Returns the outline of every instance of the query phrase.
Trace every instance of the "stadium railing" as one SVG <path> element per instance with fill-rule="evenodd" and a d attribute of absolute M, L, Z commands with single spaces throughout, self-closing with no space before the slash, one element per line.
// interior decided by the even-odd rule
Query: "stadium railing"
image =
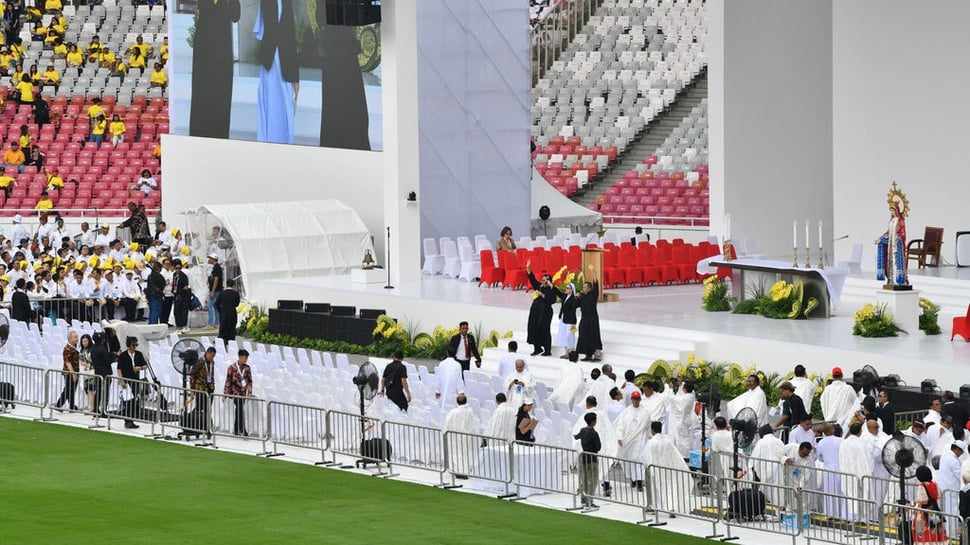
<path fill-rule="evenodd" d="M 283 445 L 320 452 L 321 460 L 315 465 L 332 465 L 325 457 L 328 450 L 327 410 L 322 408 L 274 401 L 267 403 L 266 435 L 263 448 L 266 457 L 281 456 L 286 454 L 278 449 L 279 445 Z M 272 443 L 272 451 L 267 451 L 267 443 Z"/>
<path fill-rule="evenodd" d="M 148 437 L 157 438 L 162 436 L 157 431 L 162 406 L 167 405 L 155 383 L 146 380 L 126 379 L 115 376 L 109 376 L 107 389 L 109 394 L 108 429 L 111 429 L 112 422 L 116 419 L 125 419 L 150 425 L 150 432 L 142 435 Z M 128 389 L 128 394 L 122 391 Z"/>
<path fill-rule="evenodd" d="M 901 505 L 897 503 L 881 503 L 879 511 L 881 524 L 879 526 L 879 541 L 880 545 L 892 543 L 931 543 L 957 545 L 968 545 L 967 527 L 970 518 L 961 520 L 958 516 L 944 512 L 925 509 L 909 505 Z M 927 534 L 933 531 L 945 533 L 945 537 L 938 534 L 936 539 Z"/>
<path fill-rule="evenodd" d="M 446 467 L 451 474 L 451 486 L 457 487 L 455 469 L 461 471 L 467 469 L 467 473 L 458 473 L 456 477 L 465 477 L 478 479 L 494 483 L 499 487 L 499 498 L 517 498 L 516 494 L 510 492 L 513 472 L 513 465 L 511 443 L 504 439 L 451 431 L 446 431 L 444 435 L 444 448 Z M 457 468 L 451 463 L 452 457 L 452 452 L 460 452 L 477 453 L 477 463 L 472 463 L 466 468 Z"/>
<path fill-rule="evenodd" d="M 48 405 L 47 390 L 47 378 L 45 369 L 12 363 L 0 362 L 0 413 L 14 408 L 16 404 L 38 408 L 42 419 L 45 409 Z"/>
<path fill-rule="evenodd" d="M 399 466 L 434 472 L 438 474 L 439 483 L 435 486 L 448 487 L 444 477 L 447 469 L 444 434 L 441 429 L 418 425 L 391 421 L 384 421 L 382 425 L 382 437 L 388 440 L 393 447 L 389 463 Z"/>
<path fill-rule="evenodd" d="M 97 411 L 89 399 L 87 392 L 88 386 L 92 387 L 95 394 L 103 388 L 103 380 L 101 376 L 82 372 L 48 369 L 44 375 L 44 404 L 48 411 L 48 416 L 44 418 L 42 409 L 42 420 L 48 421 L 56 420 L 53 415 L 54 411 L 85 414 L 94 417 L 95 423 L 90 427 L 94 428 L 101 427 L 99 420 L 100 411 Z M 61 397 L 63 392 L 66 396 L 63 408 L 56 406 Z M 68 381 L 74 381 L 74 391 L 68 394 Z"/>
<path fill-rule="evenodd" d="M 528 497 L 533 490 L 563 494 L 572 496 L 572 510 L 580 508 L 577 503 L 579 486 L 578 463 L 580 454 L 574 449 L 539 443 L 514 442 L 512 446 L 513 480 L 518 497 Z"/>
<path fill-rule="evenodd" d="M 897 430 L 902 430 L 912 426 L 913 422 L 917 420 L 922 420 L 928 413 L 927 409 L 920 410 L 899 412 L 895 413 L 894 417 Z"/>
<path fill-rule="evenodd" d="M 159 401 L 157 420 L 161 435 L 167 438 L 174 438 L 169 434 L 171 429 L 175 429 L 175 437 L 191 437 L 204 438 L 210 433 L 211 425 L 211 412 L 212 400 L 207 392 L 198 392 L 178 386 L 159 384 L 155 385 Z M 193 408 L 187 411 L 189 404 Z"/>
<path fill-rule="evenodd" d="M 210 431 L 212 435 L 213 444 L 217 445 L 217 437 L 241 437 L 265 442 L 268 437 L 268 402 L 260 398 L 248 396 L 239 396 L 220 394 L 212 394 L 212 414 Z M 236 420 L 240 418 L 244 419 L 241 423 Z"/>
<path fill-rule="evenodd" d="M 593 498 L 602 501 L 635 507 L 641 509 L 641 519 L 638 524 L 647 523 L 648 499 L 646 485 L 642 491 L 630 482 L 634 476 L 646 476 L 645 467 L 641 461 L 597 454 L 599 470 L 599 481 Z M 606 488 L 599 483 L 610 482 L 610 489 Z"/>
<path fill-rule="evenodd" d="M 722 478 L 717 480 L 719 518 L 726 528 L 726 535 L 722 540 L 737 539 L 732 536 L 732 528 L 739 528 L 749 531 L 753 530 L 791 537 L 792 545 L 796 544 L 798 536 L 802 533 L 803 527 L 808 520 L 809 514 L 804 508 L 802 497 L 794 487 L 762 483 L 754 483 L 746 480 Z M 759 490 L 766 495 L 784 499 L 784 504 L 788 506 L 787 511 L 776 505 L 768 505 L 767 508 L 774 507 L 774 513 L 766 512 L 758 517 L 760 503 L 756 498 L 752 499 L 751 494 Z"/>
<path fill-rule="evenodd" d="M 646 489 L 648 497 L 648 513 L 652 512 L 654 516 L 652 521 L 645 521 L 646 525 L 655 526 L 667 525 L 659 519 L 661 513 L 672 516 L 691 518 L 712 524 L 712 532 L 705 538 L 710 539 L 722 536 L 717 531 L 717 523 L 720 517 L 720 508 L 717 494 L 702 493 L 700 481 L 705 478 L 712 482 L 716 477 L 698 472 L 681 470 L 651 465 L 646 468 Z"/>
<path fill-rule="evenodd" d="M 332 453 L 351 457 L 356 459 L 355 467 L 365 467 L 372 464 L 376 466 L 378 475 L 388 475 L 390 471 L 389 461 L 393 451 L 382 435 L 382 421 L 375 418 L 337 411 L 327 411 L 328 448 Z M 381 466 L 387 467 L 386 472 Z"/>

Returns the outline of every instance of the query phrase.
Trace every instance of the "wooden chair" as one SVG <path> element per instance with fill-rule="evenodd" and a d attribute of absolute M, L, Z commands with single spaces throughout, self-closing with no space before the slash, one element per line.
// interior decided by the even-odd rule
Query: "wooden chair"
<path fill-rule="evenodd" d="M 925 227 L 923 238 L 910 240 L 907 247 L 907 260 L 917 260 L 919 268 L 932 267 L 940 267 L 940 254 L 943 241 L 943 228 L 935 227 Z"/>

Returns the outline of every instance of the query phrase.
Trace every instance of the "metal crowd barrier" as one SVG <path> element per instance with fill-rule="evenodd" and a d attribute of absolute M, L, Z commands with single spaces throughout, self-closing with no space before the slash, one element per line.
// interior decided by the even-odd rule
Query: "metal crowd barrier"
<path fill-rule="evenodd" d="M 713 482 L 715 478 L 706 474 L 653 465 L 646 467 L 646 489 L 648 497 L 648 510 L 653 510 L 654 520 L 646 524 L 653 526 L 666 525 L 660 521 L 660 514 L 665 513 L 671 516 L 681 516 L 712 523 L 712 532 L 705 538 L 709 539 L 722 536 L 716 531 L 720 513 L 717 494 L 697 494 L 692 492 L 697 490 L 697 480 L 706 477 Z"/>
<path fill-rule="evenodd" d="M 264 441 L 264 450 L 267 456 L 279 456 L 285 453 L 278 451 L 278 446 L 282 445 L 319 451 L 322 459 L 317 465 L 325 464 L 328 445 L 327 413 L 325 409 L 281 402 L 272 401 L 267 404 L 268 417 L 266 441 L 272 443 L 272 452 L 268 452 Z"/>
<path fill-rule="evenodd" d="M 528 497 L 533 490 L 572 495 L 573 509 L 577 508 L 577 501 L 579 489 L 579 476 L 577 470 L 579 453 L 574 449 L 544 444 L 515 442 L 512 445 L 513 483 L 516 487 L 517 496 L 523 498 Z"/>
<path fill-rule="evenodd" d="M 633 481 L 646 481 L 646 471 L 642 461 L 631 460 L 597 454 L 599 470 L 599 482 L 593 499 L 640 508 L 642 519 L 637 523 L 647 523 L 647 486 L 641 488 L 633 485 Z M 611 483 L 608 490 L 602 483 Z"/>
<path fill-rule="evenodd" d="M 268 437 L 267 428 L 267 401 L 256 397 L 214 394 L 211 396 L 212 404 L 211 429 L 213 445 L 217 445 L 217 437 L 225 437 L 248 438 L 263 441 Z"/>
<path fill-rule="evenodd" d="M 131 379 L 126 379 L 112 375 L 108 377 L 108 391 L 114 395 L 117 400 L 117 405 L 109 404 L 108 417 L 108 428 L 110 429 L 114 419 L 123 419 L 150 425 L 150 432 L 144 435 L 148 437 L 159 437 L 156 428 L 159 420 L 160 404 L 162 400 L 156 385 L 150 381 Z M 124 400 L 128 395 L 121 392 L 126 389 L 130 391 L 130 399 Z M 112 405 L 117 408 L 111 410 Z"/>
<path fill-rule="evenodd" d="M 848 503 L 844 494 L 804 490 L 803 494 L 804 502 L 803 508 L 810 504 L 820 505 L 821 509 L 818 516 L 812 517 L 808 528 L 802 531 L 808 543 L 815 541 L 829 543 L 851 545 L 867 545 L 879 536 L 879 526 L 875 526 L 866 521 L 853 522 Z"/>
<path fill-rule="evenodd" d="M 928 409 L 900 412 L 895 413 L 894 418 L 897 430 L 903 430 L 911 426 L 914 421 L 923 419 L 928 413 Z"/>
<path fill-rule="evenodd" d="M 445 473 L 448 469 L 445 452 L 445 437 L 443 431 L 437 428 L 391 421 L 383 421 L 383 427 L 382 436 L 390 442 L 392 452 L 391 457 L 392 462 L 396 465 L 439 473 L 439 486 L 445 485 Z"/>
<path fill-rule="evenodd" d="M 157 416 L 162 435 L 169 439 L 176 438 L 188 439 L 192 438 L 203 439 L 210 435 L 211 409 L 211 398 L 207 392 L 200 392 L 180 387 L 159 384 L 157 393 L 159 398 L 159 410 Z M 170 428 L 177 430 L 175 437 L 171 436 L 166 432 Z"/>
<path fill-rule="evenodd" d="M 495 483 L 499 488 L 499 498 L 516 498 L 515 494 L 510 493 L 510 487 L 512 480 L 512 452 L 511 443 L 504 439 L 479 435 L 449 431 L 444 433 L 444 449 L 446 461 L 450 459 L 449 452 L 456 449 L 477 450 L 477 460 L 468 467 L 469 472 L 465 476 Z M 452 485 L 454 485 L 455 474 L 452 472 Z M 449 472 L 454 469 L 445 463 Z"/>
<path fill-rule="evenodd" d="M 716 481 L 721 491 L 718 495 L 720 517 L 726 528 L 726 540 L 736 539 L 732 534 L 732 528 L 740 528 L 789 536 L 795 545 L 797 538 L 802 532 L 804 523 L 807 519 L 806 512 L 802 506 L 802 496 L 799 491 L 792 487 L 734 479 L 721 478 Z M 794 505 L 794 509 L 786 512 L 782 511 L 776 506 L 767 503 L 764 512 L 760 510 L 759 492 L 767 496 L 769 492 L 773 497 L 788 498 L 789 504 Z"/>
<path fill-rule="evenodd" d="M 43 418 L 43 410 L 46 404 L 46 369 L 10 363 L 0 363 L 0 412 L 5 412 L 18 404 L 38 408 Z"/>
<path fill-rule="evenodd" d="M 382 435 L 381 420 L 361 415 L 336 411 L 327 411 L 327 429 L 329 433 L 329 447 L 332 453 L 339 454 L 355 458 L 357 467 L 366 467 L 371 464 L 376 464 L 378 475 L 387 475 L 381 468 L 382 463 L 390 469 L 389 459 L 392 454 L 389 444 Z"/>
<path fill-rule="evenodd" d="M 84 414 L 94 416 L 95 422 L 91 427 L 101 427 L 99 421 L 100 411 L 96 410 L 95 403 L 98 391 L 103 389 L 103 380 L 101 376 L 77 372 L 47 369 L 43 380 L 44 388 L 44 405 L 48 411 L 48 417 L 43 418 L 43 407 L 41 411 L 43 420 L 54 420 L 53 415 L 54 411 Z"/>
<path fill-rule="evenodd" d="M 964 520 L 955 515 L 944 512 L 925 509 L 909 505 L 900 505 L 892 502 L 880 504 L 879 512 L 881 516 L 880 520 L 885 521 L 881 526 L 879 538 L 880 544 L 897 543 L 911 544 L 926 543 L 967 545 L 967 534 L 966 530 L 969 519 Z M 957 530 L 957 535 L 950 534 L 946 528 L 952 528 Z"/>

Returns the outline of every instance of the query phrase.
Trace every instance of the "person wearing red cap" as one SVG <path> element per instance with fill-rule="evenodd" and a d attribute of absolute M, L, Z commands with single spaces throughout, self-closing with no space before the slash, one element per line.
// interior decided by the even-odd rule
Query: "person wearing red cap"
<path fill-rule="evenodd" d="M 823 391 L 820 399 L 824 420 L 838 423 L 846 430 L 858 401 L 858 395 L 853 387 L 844 382 L 841 367 L 833 367 L 832 372 L 832 381 Z"/>
<path fill-rule="evenodd" d="M 618 448 L 618 457 L 627 460 L 641 460 L 644 444 L 647 439 L 651 421 L 650 416 L 645 407 L 641 406 L 641 394 L 637 390 L 630 394 L 630 405 L 624 409 L 614 422 Z M 631 463 L 623 463 L 623 469 L 626 476 L 630 479 L 631 486 L 642 492 L 644 487 L 642 469 L 638 470 L 637 464 Z"/>

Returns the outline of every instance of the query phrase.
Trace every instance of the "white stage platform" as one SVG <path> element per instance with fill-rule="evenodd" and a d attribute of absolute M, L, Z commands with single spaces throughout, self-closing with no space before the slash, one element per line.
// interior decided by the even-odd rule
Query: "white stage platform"
<path fill-rule="evenodd" d="M 909 384 L 918 384 L 923 378 L 934 378 L 941 384 L 957 388 L 963 381 L 950 378 L 963 371 L 970 358 L 970 343 L 948 340 L 952 315 L 964 312 L 970 299 L 970 269 L 946 267 L 911 272 L 911 283 L 927 297 L 943 306 L 940 321 L 943 334 L 929 337 L 919 331 L 889 339 L 865 339 L 851 335 L 854 312 L 868 301 L 875 302 L 879 283 L 869 274 L 848 278 L 841 309 L 831 318 L 793 321 L 703 311 L 700 300 L 703 287 L 696 285 L 616 289 L 621 301 L 600 304 L 599 309 L 604 340 L 604 362 L 613 364 L 618 369 L 646 370 L 655 359 L 685 358 L 690 351 L 707 360 L 736 362 L 744 366 L 754 365 L 767 372 L 788 373 L 796 363 L 804 364 L 812 372 L 827 373 L 835 364 L 849 371 L 870 363 L 883 374 L 896 373 Z M 437 325 L 453 326 L 463 319 L 481 326 L 482 332 L 512 330 L 520 341 L 520 353 L 528 354 L 532 349 L 523 341 L 531 295 L 525 292 L 483 287 L 467 282 L 439 277 L 424 277 L 421 281 L 388 289 L 376 284 L 352 284 L 349 275 L 263 281 L 259 287 L 259 303 L 265 308 L 272 307 L 279 298 L 381 309 L 417 330 L 429 331 Z M 552 385 L 558 377 L 559 358 L 536 358 L 532 365 L 548 368 Z M 493 350 L 486 360 L 497 359 L 499 352 Z"/>

